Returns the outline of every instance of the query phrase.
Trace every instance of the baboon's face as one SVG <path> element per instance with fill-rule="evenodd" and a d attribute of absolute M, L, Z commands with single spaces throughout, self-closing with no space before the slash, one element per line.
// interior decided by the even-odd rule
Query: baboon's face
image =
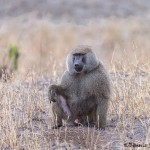
<path fill-rule="evenodd" d="M 51 101 L 56 102 L 57 96 L 56 91 L 54 89 L 50 89 L 49 93 L 50 91 L 49 95 L 50 93 L 49 97 Z"/>
<path fill-rule="evenodd" d="M 73 54 L 73 65 L 74 69 L 77 73 L 81 73 L 84 69 L 84 66 L 86 62 L 86 58 L 85 54 L 75 53 L 77 54 Z"/>
<path fill-rule="evenodd" d="M 68 56 L 67 57 L 67 62 L 66 60 L 67 68 L 68 70 L 71 75 L 77 74 L 88 73 L 98 66 L 99 65 L 99 61 L 96 56 L 94 52 L 93 53 L 92 49 L 85 47 L 81 46 L 83 47 L 78 47 L 70 52 Z"/>

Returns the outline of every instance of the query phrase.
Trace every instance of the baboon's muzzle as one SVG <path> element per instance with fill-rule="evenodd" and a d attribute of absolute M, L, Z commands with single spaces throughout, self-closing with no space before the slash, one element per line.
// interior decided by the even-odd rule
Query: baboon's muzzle
<path fill-rule="evenodd" d="M 76 65 L 74 67 L 77 72 L 81 72 L 83 68 L 83 66 L 78 64 L 74 64 Z"/>

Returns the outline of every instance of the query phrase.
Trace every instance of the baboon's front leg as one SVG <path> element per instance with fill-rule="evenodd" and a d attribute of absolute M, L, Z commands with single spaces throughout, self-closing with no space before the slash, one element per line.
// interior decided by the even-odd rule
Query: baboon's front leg
<path fill-rule="evenodd" d="M 63 113 L 61 109 L 57 103 L 56 102 L 52 104 L 52 109 L 54 121 L 54 127 L 52 128 L 58 128 L 62 126 Z"/>

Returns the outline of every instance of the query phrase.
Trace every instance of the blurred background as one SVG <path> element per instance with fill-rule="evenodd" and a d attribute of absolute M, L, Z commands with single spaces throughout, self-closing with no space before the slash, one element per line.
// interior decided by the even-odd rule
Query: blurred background
<path fill-rule="evenodd" d="M 65 60 L 69 50 L 80 44 L 84 44 L 92 46 L 99 58 L 111 69 L 113 64 L 117 63 L 124 64 L 132 63 L 136 65 L 140 63 L 148 63 L 150 55 L 150 0 L 88 0 L 84 1 L 78 0 L 34 0 L 0 0 L 0 68 L 4 67 L 11 68 L 11 71 L 16 70 L 18 74 L 25 75 L 32 69 L 50 75 L 53 73 L 61 75 L 65 68 Z"/>

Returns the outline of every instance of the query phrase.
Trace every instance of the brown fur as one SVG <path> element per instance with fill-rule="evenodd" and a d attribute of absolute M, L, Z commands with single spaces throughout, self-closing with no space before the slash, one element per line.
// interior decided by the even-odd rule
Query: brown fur
<path fill-rule="evenodd" d="M 101 62 L 97 59 L 91 48 L 86 46 L 80 46 L 71 51 L 67 58 L 67 63 L 68 69 L 67 69 L 62 77 L 61 82 L 61 86 L 69 96 L 66 100 L 72 114 L 72 122 L 78 116 L 80 117 L 83 124 L 85 123 L 89 123 L 91 125 L 95 124 L 97 128 L 105 128 L 106 124 L 106 119 L 108 107 L 109 100 L 111 99 L 111 88 L 110 79 L 108 73 Z M 74 68 L 73 59 L 73 54 L 82 54 L 84 53 L 86 58 L 86 62 L 81 73 L 77 73 Z M 62 125 L 62 119 L 64 119 L 61 110 L 58 105 L 53 105 L 53 111 L 55 115 L 56 113 L 57 119 L 57 125 Z"/>
<path fill-rule="evenodd" d="M 59 123 L 58 126 L 56 120 L 57 116 L 57 113 L 63 117 L 61 118 L 68 119 L 72 118 L 71 115 L 71 113 L 66 100 L 67 100 L 68 97 L 67 96 L 65 93 L 64 89 L 61 86 L 57 85 L 51 85 L 49 88 L 48 96 L 51 104 L 51 102 L 53 102 L 52 104 L 52 108 L 55 120 L 55 124 L 56 124 L 55 128 L 58 127 L 62 126 L 62 123 Z M 59 110 L 57 109 L 58 107 L 59 109 Z M 57 112 L 56 114 L 54 113 Z"/>
<path fill-rule="evenodd" d="M 76 118 L 73 122 L 73 120 L 72 121 L 73 117 L 71 113 L 69 106 L 68 108 L 67 100 L 69 97 L 65 92 L 65 90 L 59 85 L 51 85 L 49 88 L 48 96 L 51 104 L 51 102 L 55 102 L 51 105 L 53 105 L 53 113 L 55 113 L 56 109 L 55 105 L 56 106 L 58 106 L 62 111 L 64 113 L 63 116 L 64 119 L 68 117 L 68 120 L 72 120 L 69 122 L 72 122 L 70 125 L 79 125 L 80 123 L 80 119 L 81 121 L 80 117 L 76 116 Z M 58 104 L 53 104 L 56 102 Z M 60 124 L 59 126 L 61 126 Z"/>
<path fill-rule="evenodd" d="M 61 95 L 62 96 L 63 96 L 66 100 L 68 96 L 66 95 L 64 90 L 61 86 L 57 85 L 50 85 L 48 95 L 50 102 L 51 104 L 51 101 L 56 102 L 57 101 L 57 97 Z"/>

